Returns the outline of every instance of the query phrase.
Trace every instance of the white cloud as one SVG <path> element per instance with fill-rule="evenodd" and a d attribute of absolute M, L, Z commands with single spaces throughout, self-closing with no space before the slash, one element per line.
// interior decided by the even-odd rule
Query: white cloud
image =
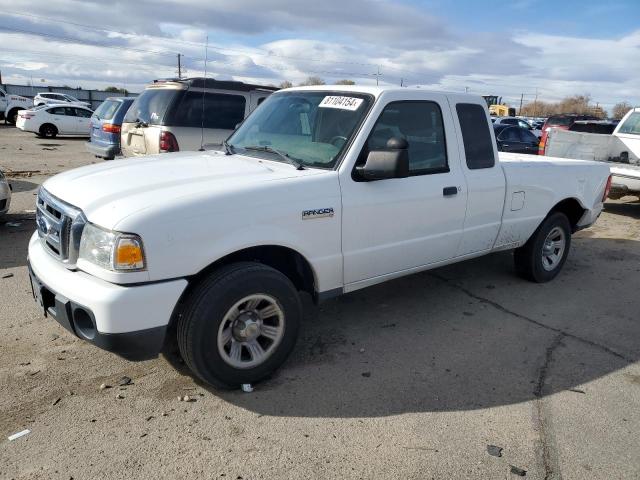
<path fill-rule="evenodd" d="M 434 15 L 409 5 L 390 0 L 351 0 L 347 9 L 343 1 L 295 2 L 288 0 L 238 0 L 231 2 L 220 0 L 140 0 L 136 2 L 112 1 L 107 9 L 101 3 L 52 0 L 44 4 L 35 0 L 24 0 L 20 4 L 21 11 L 71 23 L 53 22 L 31 17 L 0 15 L 0 24 L 16 29 L 46 33 L 51 37 L 34 37 L 25 33 L 0 31 L 0 45 L 7 46 L 0 61 L 5 80 L 29 77 L 35 70 L 51 84 L 62 83 L 78 84 L 89 87 L 126 84 L 132 90 L 155 78 L 175 76 L 176 70 L 176 53 L 183 53 L 183 66 L 191 76 L 201 75 L 204 68 L 204 38 L 209 34 L 210 42 L 208 72 L 220 78 L 230 78 L 264 84 L 277 83 L 284 79 L 298 82 L 312 74 L 330 80 L 350 78 L 360 83 L 375 83 L 375 74 L 380 67 L 381 82 L 413 84 L 463 91 L 468 87 L 475 93 L 500 95 L 517 104 L 521 94 L 538 91 L 542 100 L 554 100 L 569 94 L 589 93 L 605 107 L 623 99 L 640 105 L 635 67 L 640 61 L 640 30 L 612 39 L 581 38 L 524 31 L 515 33 L 459 31 Z M 18 8 L 13 1 L 0 0 L 0 12 Z M 133 34 L 104 32 L 100 28 L 137 33 Z M 83 28 L 72 23 L 95 25 L 99 28 Z M 256 39 L 279 38 L 261 43 Z"/>

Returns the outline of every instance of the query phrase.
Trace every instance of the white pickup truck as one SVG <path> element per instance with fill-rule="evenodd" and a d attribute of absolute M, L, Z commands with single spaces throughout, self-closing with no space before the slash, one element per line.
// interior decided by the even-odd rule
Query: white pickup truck
<path fill-rule="evenodd" d="M 607 162 L 610 167 L 612 175 L 612 185 L 610 198 L 620 198 L 627 195 L 640 197 L 640 108 L 633 108 L 621 120 L 611 135 L 577 132 L 552 128 L 548 134 L 545 149 L 545 155 L 556 157 Z"/>
<path fill-rule="evenodd" d="M 16 123 L 19 111 L 32 108 L 32 100 L 23 96 L 7 94 L 4 89 L 0 88 L 0 119 L 5 119 L 5 121 L 15 125 Z"/>
<path fill-rule="evenodd" d="M 76 336 L 131 360 L 152 358 L 174 341 L 186 363 L 201 380 L 217 386 L 231 387 L 260 380 L 281 365 L 294 346 L 302 316 L 301 291 L 318 301 L 402 276 L 501 250 L 515 249 L 515 269 L 531 281 L 544 282 L 556 277 L 566 260 L 573 232 L 592 225 L 601 213 L 610 178 L 607 164 L 498 154 L 485 101 L 479 96 L 437 93 L 423 89 L 325 86 L 288 89 L 274 93 L 229 137 L 225 151 L 185 152 L 103 163 L 68 171 L 45 181 L 37 197 L 37 229 L 29 243 L 28 261 L 34 295 L 44 311 Z"/>

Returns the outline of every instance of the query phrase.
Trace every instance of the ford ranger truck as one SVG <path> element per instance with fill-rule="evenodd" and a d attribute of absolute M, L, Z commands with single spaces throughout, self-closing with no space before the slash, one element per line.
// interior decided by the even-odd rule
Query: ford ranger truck
<path fill-rule="evenodd" d="M 43 311 L 77 337 L 131 360 L 150 359 L 175 343 L 188 367 L 203 381 L 218 387 L 235 387 L 265 378 L 285 361 L 295 344 L 303 312 L 300 295 L 306 291 L 316 302 L 403 276 L 502 250 L 514 250 L 515 271 L 534 282 L 549 282 L 561 271 L 570 249 L 572 233 L 593 224 L 600 214 L 610 183 L 609 167 L 602 163 L 498 153 L 486 105 L 480 96 L 431 92 L 424 89 L 326 86 L 288 89 L 273 93 L 225 142 L 223 151 L 183 152 L 116 161 L 73 169 L 46 180 L 37 196 L 37 230 L 29 242 L 28 261 L 33 292 Z"/>

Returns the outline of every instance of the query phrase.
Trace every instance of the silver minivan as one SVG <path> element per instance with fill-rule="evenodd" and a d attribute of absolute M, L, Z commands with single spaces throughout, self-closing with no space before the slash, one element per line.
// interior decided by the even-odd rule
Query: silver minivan
<path fill-rule="evenodd" d="M 125 115 L 121 130 L 121 151 L 125 157 L 180 151 L 195 151 L 206 146 L 213 147 L 221 144 L 248 115 L 277 88 L 252 85 L 241 82 L 199 78 L 182 79 L 156 80 L 138 96 Z"/>

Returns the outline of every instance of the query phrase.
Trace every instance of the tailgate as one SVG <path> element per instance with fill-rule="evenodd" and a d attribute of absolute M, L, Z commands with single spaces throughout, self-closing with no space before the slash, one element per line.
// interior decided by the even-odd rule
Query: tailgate
<path fill-rule="evenodd" d="M 121 129 L 121 149 L 124 156 L 132 156 L 145 155 L 147 152 L 147 144 L 146 137 L 151 127 L 138 127 L 133 123 L 123 123 Z"/>

